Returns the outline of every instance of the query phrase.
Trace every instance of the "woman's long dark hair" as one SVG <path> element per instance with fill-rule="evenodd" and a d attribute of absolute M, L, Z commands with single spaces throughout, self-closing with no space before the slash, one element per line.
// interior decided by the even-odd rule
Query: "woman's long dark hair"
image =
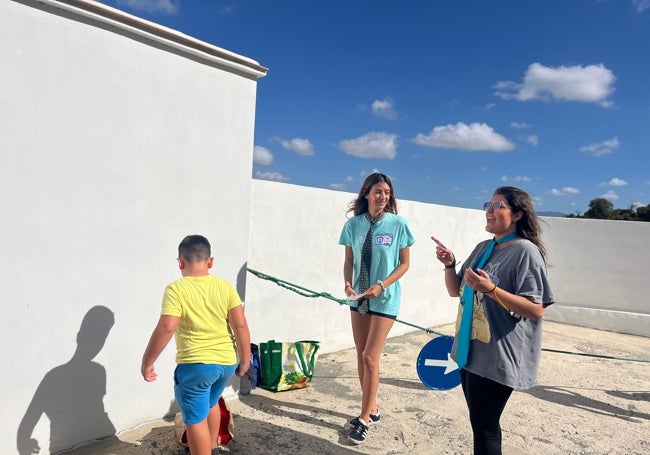
<path fill-rule="evenodd" d="M 547 252 L 541 238 L 541 234 L 540 221 L 535 212 L 532 200 L 526 192 L 518 188 L 509 186 L 504 186 L 496 189 L 493 193 L 503 196 L 507 201 L 513 213 L 518 212 L 522 212 L 522 217 L 516 223 L 517 234 L 535 244 L 546 261 Z"/>
<path fill-rule="evenodd" d="M 390 189 L 390 195 L 389 200 L 384 211 L 397 214 L 397 202 L 395 197 L 392 183 L 389 177 L 382 173 L 373 173 L 366 178 L 359 191 L 357 198 L 350 203 L 347 212 L 353 212 L 355 216 L 368 212 L 368 202 L 366 197 L 374 185 L 381 182 L 387 183 Z"/>

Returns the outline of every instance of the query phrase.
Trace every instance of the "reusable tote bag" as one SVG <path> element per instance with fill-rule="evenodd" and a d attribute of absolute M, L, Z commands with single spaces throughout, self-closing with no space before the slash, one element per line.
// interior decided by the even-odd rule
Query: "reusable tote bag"
<path fill-rule="evenodd" d="M 260 384 L 262 388 L 273 391 L 283 391 L 308 387 L 311 383 L 318 354 L 319 342 L 314 341 L 278 342 L 271 340 L 259 344 L 259 358 L 261 374 L 261 380 Z"/>

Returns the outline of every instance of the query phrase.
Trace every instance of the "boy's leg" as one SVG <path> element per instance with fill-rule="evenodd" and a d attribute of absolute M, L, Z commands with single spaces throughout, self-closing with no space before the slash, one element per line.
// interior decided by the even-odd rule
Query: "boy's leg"
<path fill-rule="evenodd" d="M 186 425 L 187 437 L 191 455 L 211 455 L 212 449 L 210 430 L 208 423 L 208 419 L 206 418 L 200 422 L 192 425 Z"/>
<path fill-rule="evenodd" d="M 213 383 L 211 387 L 209 400 L 210 404 L 210 411 L 207 418 L 212 446 L 212 448 L 217 448 L 219 441 L 219 434 L 221 419 L 221 410 L 218 401 L 235 372 L 236 364 L 231 365 L 217 365 L 221 377 Z"/>
<path fill-rule="evenodd" d="M 220 407 L 217 403 L 217 405 L 212 407 L 209 414 L 207 418 L 207 422 L 209 429 L 209 434 L 210 438 L 211 448 L 217 448 L 219 441 L 219 431 L 221 419 L 221 412 Z"/>
<path fill-rule="evenodd" d="M 235 370 L 236 365 L 225 366 L 214 364 L 179 364 L 174 373 L 175 388 L 175 395 L 185 421 L 189 447 L 191 455 L 210 455 L 213 447 L 215 449 L 219 431 L 219 426 L 215 426 L 213 438 L 210 415 L 215 411 L 220 412 L 218 400 Z"/>

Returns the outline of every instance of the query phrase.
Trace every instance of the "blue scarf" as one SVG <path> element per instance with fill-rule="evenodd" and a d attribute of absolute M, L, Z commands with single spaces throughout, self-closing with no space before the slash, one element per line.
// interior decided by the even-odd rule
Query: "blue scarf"
<path fill-rule="evenodd" d="M 460 326 L 457 336 L 456 361 L 460 370 L 467 364 L 471 333 L 474 305 L 474 290 L 465 283 L 462 295 L 461 301 L 463 308 Z M 514 232 L 505 236 L 498 240 L 492 239 L 487 248 L 481 257 L 476 268 L 480 269 L 486 264 L 496 245 L 512 240 L 518 236 L 516 232 Z"/>

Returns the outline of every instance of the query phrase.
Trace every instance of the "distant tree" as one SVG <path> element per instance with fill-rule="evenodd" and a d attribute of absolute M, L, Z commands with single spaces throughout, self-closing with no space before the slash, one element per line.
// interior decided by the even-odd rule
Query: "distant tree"
<path fill-rule="evenodd" d="M 635 209 L 615 209 L 611 212 L 610 219 L 616 220 L 635 221 L 637 218 Z"/>
<path fill-rule="evenodd" d="M 650 222 L 650 204 L 644 207 L 632 202 L 627 209 L 614 209 L 612 202 L 604 198 L 597 198 L 590 201 L 588 210 L 581 216 L 579 211 L 565 216 L 568 218 L 584 218 L 601 219 Z"/>
<path fill-rule="evenodd" d="M 585 218 L 600 219 L 612 219 L 613 211 L 614 208 L 612 203 L 610 200 L 603 198 L 597 198 L 590 201 L 589 205 L 589 209 L 585 212 L 584 216 Z"/>
<path fill-rule="evenodd" d="M 639 206 L 636 210 L 637 220 L 642 221 L 650 222 L 650 204 L 649 204 L 645 207 Z"/>

